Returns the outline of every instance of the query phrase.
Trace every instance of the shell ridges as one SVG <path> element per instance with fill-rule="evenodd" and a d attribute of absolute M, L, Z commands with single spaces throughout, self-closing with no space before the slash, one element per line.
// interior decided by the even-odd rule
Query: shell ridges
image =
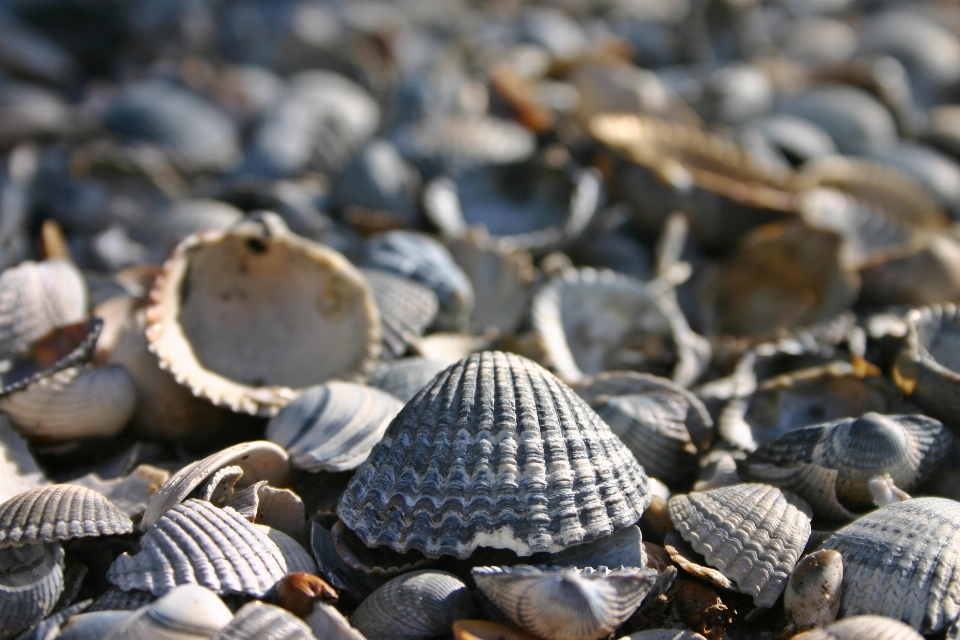
<path fill-rule="evenodd" d="M 128 534 L 133 531 L 133 523 L 127 516 L 100 494 L 85 487 L 73 485 L 52 485 L 23 492 L 0 506 L 0 546 L 60 541 L 84 537 Z"/>

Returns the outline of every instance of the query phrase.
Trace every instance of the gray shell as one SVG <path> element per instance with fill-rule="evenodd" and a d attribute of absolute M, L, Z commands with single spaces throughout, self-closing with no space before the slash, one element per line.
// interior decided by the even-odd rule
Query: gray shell
<path fill-rule="evenodd" d="M 173 589 L 165 595 L 149 605 L 138 609 L 110 631 L 102 640 L 201 640 L 209 638 L 227 625 L 233 616 L 223 601 L 208 589 L 194 584 L 185 584 Z"/>
<path fill-rule="evenodd" d="M 0 546 L 31 544 L 38 542 L 62 542 L 77 538 L 130 534 L 134 528 L 130 518 L 97 492 L 82 486 L 60 484 L 37 488 L 20 494 L 0 505 Z"/>
<path fill-rule="evenodd" d="M 537 148 L 533 133 L 516 122 L 489 117 L 460 116 L 445 118 L 429 118 L 420 123 L 403 128 L 397 134 L 394 140 L 401 154 L 423 166 L 434 169 L 443 168 L 454 171 L 487 164 L 518 161 L 531 156 Z"/>
<path fill-rule="evenodd" d="M 696 472 L 698 452 L 710 444 L 713 422 L 705 406 L 690 392 L 664 378 L 632 372 L 603 373 L 578 391 L 632 452 L 648 474 L 670 485 L 684 481 Z"/>
<path fill-rule="evenodd" d="M 438 374 L 448 367 L 448 363 L 437 360 L 432 360 L 420 357 L 409 357 L 387 362 L 381 362 L 371 375 L 367 381 L 368 385 L 379 388 L 395 396 L 405 402 L 410 400 Z"/>
<path fill-rule="evenodd" d="M 232 621 L 215 636 L 212 640 L 255 640 L 266 638 L 273 640 L 316 640 L 310 628 L 298 618 L 282 608 L 257 601 L 252 601 L 241 608 L 236 614 Z"/>
<path fill-rule="evenodd" d="M 369 640 L 413 640 L 445 635 L 456 619 L 475 617 L 474 604 L 467 586 L 454 575 L 443 571 L 421 570 L 398 576 L 377 589 L 366 598 L 350 617 L 350 623 Z"/>
<path fill-rule="evenodd" d="M 380 441 L 390 422 L 403 409 L 403 403 L 393 396 L 381 390 L 354 383 L 334 381 L 307 389 L 280 411 L 267 426 L 266 437 L 287 450 L 293 467 L 312 472 L 326 471 L 337 472 L 354 469 L 366 459 L 374 445 Z"/>
<path fill-rule="evenodd" d="M 125 591 L 115 587 L 109 587 L 87 608 L 85 612 L 112 611 L 133 611 L 149 604 L 156 600 L 155 596 L 147 591 L 130 590 Z"/>
<path fill-rule="evenodd" d="M 450 555 L 465 559 L 479 546 L 510 549 L 523 556 L 542 551 L 553 552 L 598 538 L 635 523 L 650 501 L 646 477 L 635 458 L 583 400 L 550 373 L 524 357 L 502 352 L 481 352 L 450 366 L 406 405 L 343 492 L 336 510 L 342 521 L 368 546 L 383 545 L 401 553 L 415 549 L 430 557 Z"/>
<path fill-rule="evenodd" d="M 759 484 L 740 484 L 707 491 L 675 496 L 668 501 L 670 517 L 678 532 L 706 562 L 734 582 L 740 591 L 752 595 L 757 607 L 772 607 L 779 597 L 811 534 L 810 517 L 793 504 L 775 487 Z"/>
<path fill-rule="evenodd" d="M 920 640 L 924 637 L 908 626 L 896 620 L 880 615 L 858 615 L 841 620 L 822 628 L 817 629 L 795 636 L 795 640 Z"/>
<path fill-rule="evenodd" d="M 31 343 L 54 329 L 81 322 L 87 315 L 88 298 L 86 284 L 81 273 L 73 264 L 63 260 L 49 260 L 41 262 L 25 262 L 5 270 L 0 275 L 0 354 L 20 353 L 26 351 Z"/>
<path fill-rule="evenodd" d="M 854 516 L 847 510 L 865 510 L 871 507 L 873 499 L 868 483 L 874 476 L 889 474 L 898 489 L 908 491 L 919 485 L 937 469 L 949 452 L 953 439 L 951 433 L 938 421 L 919 415 L 887 416 L 871 412 L 857 418 L 792 431 L 752 452 L 742 464 L 743 469 L 753 478 L 796 493 L 810 503 L 817 517 L 837 521 L 849 520 Z"/>
<path fill-rule="evenodd" d="M 362 272 L 366 278 L 380 312 L 384 358 L 397 358 L 403 356 L 411 345 L 415 344 L 425 331 L 433 322 L 439 309 L 437 295 L 428 287 L 404 278 L 377 269 L 363 269 Z"/>
<path fill-rule="evenodd" d="M 521 565 L 513 567 L 474 567 L 472 574 L 480 590 L 513 622 L 523 629 L 539 637 L 554 640 L 596 640 L 610 634 L 627 620 L 637 609 L 656 583 L 657 572 L 643 568 L 623 568 L 611 571 L 604 568 L 598 571 L 554 568 L 544 570 L 529 566 Z"/>
<path fill-rule="evenodd" d="M 52 611 L 64 588 L 64 554 L 59 544 L 41 544 L 0 548 L 0 638 L 10 638 L 38 622 Z"/>
<path fill-rule="evenodd" d="M 912 310 L 907 315 L 908 331 L 904 347 L 896 360 L 892 375 L 898 386 L 909 398 L 927 414 L 949 423 L 957 422 L 960 411 L 960 340 L 960 312 L 955 304 L 946 303 Z"/>
<path fill-rule="evenodd" d="M 843 569 L 842 557 L 838 552 L 830 550 L 820 550 L 807 555 L 798 562 L 788 581 L 784 594 L 784 608 L 788 618 L 792 620 L 797 631 L 826 626 L 834 621 L 838 615 L 842 591 Z"/>
<path fill-rule="evenodd" d="M 901 620 L 922 633 L 936 633 L 946 628 L 960 613 L 960 503 L 945 498 L 916 498 L 887 506 L 867 514 L 833 534 L 823 543 L 822 548 L 838 551 L 843 556 L 844 572 L 840 617 L 847 617 L 862 614 L 883 615 Z"/>
<path fill-rule="evenodd" d="M 123 622 L 132 614 L 128 611 L 95 611 L 91 612 L 88 610 L 77 615 L 71 616 L 63 623 L 59 624 L 59 635 L 55 636 L 56 640 L 102 640 L 113 627 Z"/>
<path fill-rule="evenodd" d="M 135 589 L 149 591 L 155 595 L 163 595 L 178 585 L 193 583 L 210 588 L 220 594 L 235 593 L 261 597 L 289 570 L 304 570 L 287 566 L 287 560 L 275 542 L 261 529 L 247 521 L 231 508 L 219 509 L 204 501 L 190 499 L 168 511 L 140 539 L 141 552 L 133 556 L 125 553 L 117 558 L 107 572 L 108 580 L 125 590 Z"/>
<path fill-rule="evenodd" d="M 691 631 L 675 629 L 651 629 L 624 636 L 618 640 L 707 640 L 701 634 Z"/>

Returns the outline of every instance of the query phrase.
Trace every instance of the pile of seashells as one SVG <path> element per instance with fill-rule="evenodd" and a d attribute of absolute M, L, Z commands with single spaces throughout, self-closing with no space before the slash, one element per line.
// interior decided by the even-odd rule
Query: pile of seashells
<path fill-rule="evenodd" d="M 960 639 L 960 145 L 960 4 L 946 0 L 355 0 L 0 0 L 0 640 L 311 640 L 491 640 Z"/>

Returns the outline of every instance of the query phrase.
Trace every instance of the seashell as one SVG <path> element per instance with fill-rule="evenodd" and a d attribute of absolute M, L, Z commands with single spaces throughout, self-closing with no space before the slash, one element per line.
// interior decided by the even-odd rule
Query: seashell
<path fill-rule="evenodd" d="M 741 479 L 737 467 L 737 458 L 732 451 L 715 448 L 700 457 L 699 463 L 700 469 L 698 479 L 693 486 L 693 490 L 700 492 L 741 483 Z"/>
<path fill-rule="evenodd" d="M 933 304 L 960 296 L 960 243 L 948 236 L 936 234 L 924 234 L 917 237 L 909 250 L 902 250 L 880 262 L 861 269 L 862 285 L 860 303 L 879 305 L 901 304 L 911 306 Z"/>
<path fill-rule="evenodd" d="M 337 602 L 339 597 L 336 591 L 322 579 L 314 575 L 305 573 L 289 573 L 276 585 L 276 601 L 279 606 L 301 618 L 306 617 L 312 609 L 315 601 L 331 603 Z"/>
<path fill-rule="evenodd" d="M 556 378 L 531 361 L 509 353 L 483 352 L 462 360 L 441 373 L 404 408 L 348 484 L 336 508 L 341 520 L 368 546 L 383 545 L 401 553 L 415 549 L 432 558 L 446 554 L 465 559 L 479 546 L 511 549 L 519 555 L 556 551 L 610 534 L 637 521 L 649 502 L 646 475 L 626 448 L 583 400 Z M 431 518 L 424 518 L 423 505 L 430 505 Z"/>
<path fill-rule="evenodd" d="M 804 631 L 817 627 L 827 626 L 835 620 L 839 611 L 843 572 L 842 556 L 833 550 L 820 550 L 806 556 L 798 562 L 791 575 L 784 591 L 784 608 L 787 615 L 792 621 L 797 631 Z"/>
<path fill-rule="evenodd" d="M 136 401 L 136 392 L 132 378 L 122 365 L 110 365 L 103 367 L 70 367 L 38 380 L 25 389 L 0 399 L 0 410 L 7 415 L 12 425 L 23 435 L 38 440 L 53 441 L 96 436 L 113 436 L 120 432 L 133 415 Z"/>
<path fill-rule="evenodd" d="M 0 416 L 0 500 L 6 501 L 25 491 L 50 484 L 34 458 L 24 439 L 14 431 L 5 417 Z"/>
<path fill-rule="evenodd" d="M 537 640 L 534 636 L 523 631 L 514 629 L 506 625 L 484 620 L 472 620 L 463 619 L 453 622 L 452 629 L 454 640 Z"/>
<path fill-rule="evenodd" d="M 849 154 L 866 154 L 892 147 L 897 140 L 897 127 L 892 115 L 878 100 L 864 90 L 849 86 L 829 84 L 814 87 L 780 104 L 779 112 L 810 121 L 828 133 L 840 151 Z"/>
<path fill-rule="evenodd" d="M 311 555 L 295 540 L 284 532 L 265 525 L 258 524 L 254 525 L 271 540 L 279 549 L 288 573 L 300 573 L 313 574 L 317 573 L 317 564 Z"/>
<path fill-rule="evenodd" d="M 587 269 L 567 269 L 557 275 L 533 297 L 530 322 L 546 348 L 548 361 L 562 379 L 575 382 L 607 370 L 639 369 L 667 377 L 682 385 L 691 383 L 701 374 L 710 353 L 706 341 L 691 330 L 682 314 L 665 294 L 639 280 L 612 272 Z"/>
<path fill-rule="evenodd" d="M 840 618 L 863 614 L 885 615 L 904 622 L 922 633 L 936 633 L 945 629 L 960 613 L 960 583 L 956 576 L 958 533 L 960 526 L 960 503 L 945 498 L 917 498 L 892 504 L 867 514 L 833 534 L 822 544 L 822 548 L 837 551 L 843 556 L 843 590 L 840 608 Z"/>
<path fill-rule="evenodd" d="M 388 231 L 371 237 L 367 245 L 367 254 L 362 265 L 369 269 L 379 269 L 424 285 L 436 294 L 440 307 L 435 324 L 438 329 L 454 330 L 467 326 L 474 304 L 474 295 L 471 283 L 464 272 L 458 267 L 446 249 L 439 241 L 422 233 L 407 231 Z"/>
<path fill-rule="evenodd" d="M 112 505 L 131 518 L 138 519 L 142 516 L 149 502 L 162 485 L 170 478 L 170 471 L 146 464 L 140 464 L 131 472 L 125 476 L 105 480 L 95 473 L 90 473 L 84 476 L 72 479 L 69 484 L 82 486 L 92 490 L 104 496 Z"/>
<path fill-rule="evenodd" d="M 243 211 L 231 204 L 213 199 L 185 199 L 177 201 L 168 209 L 150 217 L 146 222 L 142 230 L 133 229 L 132 233 L 134 238 L 151 246 L 151 254 L 159 261 L 165 260 L 180 241 L 192 234 L 207 230 L 224 231 L 239 222 L 244 216 Z"/>
<path fill-rule="evenodd" d="M 277 640 L 316 640 L 310 628 L 297 617 L 278 607 L 257 601 L 252 601 L 243 606 L 235 615 L 232 621 L 220 630 L 217 635 L 213 636 L 213 640 L 254 640 L 267 637 Z"/>
<path fill-rule="evenodd" d="M 322 524 L 314 519 L 311 523 L 310 540 L 310 548 L 318 564 L 320 574 L 338 593 L 342 600 L 355 600 L 356 605 L 376 589 L 383 585 L 389 578 L 399 574 L 399 572 L 389 575 L 385 572 L 379 572 L 375 575 L 371 570 L 365 573 L 354 567 L 359 563 L 348 564 L 341 556 L 337 548 L 343 544 L 335 543 L 331 530 L 336 524 L 330 525 Z M 418 568 L 412 566 L 399 568 L 407 570 Z M 358 542 L 358 548 L 368 549 Z M 368 550 L 369 553 L 377 553 L 377 550 Z"/>
<path fill-rule="evenodd" d="M 960 167 L 955 160 L 929 147 L 917 143 L 901 142 L 894 147 L 873 153 L 870 158 L 880 163 L 898 168 L 908 174 L 921 184 L 942 208 L 954 219 L 960 215 Z"/>
<path fill-rule="evenodd" d="M 465 584 L 454 575 L 443 571 L 421 570 L 398 576 L 371 593 L 350 616 L 350 623 L 365 637 L 371 640 L 383 639 L 404 640 L 438 636 L 446 634 L 455 620 L 470 617 L 476 613 L 471 595 Z"/>
<path fill-rule="evenodd" d="M 481 166 L 452 177 L 442 176 L 431 181 L 424 189 L 424 209 L 428 219 L 436 225 L 445 237 L 454 239 L 463 237 L 473 226 L 484 227 L 492 238 L 507 240 L 517 248 L 541 255 L 565 246 L 576 240 L 591 222 L 603 200 L 603 187 L 599 174 L 594 170 L 565 170 L 542 161 L 535 160 L 513 164 Z"/>
<path fill-rule="evenodd" d="M 351 569 L 384 581 L 411 571 L 431 567 L 435 562 L 425 557 L 422 553 L 415 551 L 399 554 L 383 548 L 371 548 L 366 546 L 338 520 L 330 530 L 333 547 L 340 561 Z"/>
<path fill-rule="evenodd" d="M 803 165 L 818 158 L 836 153 L 836 147 L 827 133 L 809 121 L 784 114 L 776 114 L 749 121 L 749 130 L 758 132 L 764 141 L 778 151 L 791 163 Z"/>
<path fill-rule="evenodd" d="M 439 361 L 449 365 L 478 352 L 491 349 L 493 345 L 492 336 L 478 335 L 462 332 L 435 332 L 419 340 L 414 347 L 415 353 L 428 360 Z"/>
<path fill-rule="evenodd" d="M 122 622 L 111 629 L 103 640 L 199 640 L 209 638 L 223 629 L 231 622 L 233 615 L 220 598 L 210 590 L 198 585 L 184 584 L 173 589 L 153 603 L 132 613 Z"/>
<path fill-rule="evenodd" d="M 287 572 L 287 559 L 272 538 L 230 508 L 219 509 L 204 501 L 190 499 L 166 512 L 140 539 L 141 552 L 133 556 L 124 553 L 115 560 L 107 572 L 107 580 L 125 590 L 138 589 L 161 596 L 181 584 L 199 584 L 222 594 L 235 593 L 261 597 Z"/>
<path fill-rule="evenodd" d="M 93 611 L 71 616 L 66 620 L 65 624 L 59 625 L 59 635 L 54 636 L 58 640 L 100 640 L 106 636 L 112 628 L 126 620 L 131 614 L 127 611 Z"/>
<path fill-rule="evenodd" d="M 679 209 L 690 212 L 691 232 L 705 248 L 723 250 L 732 247 L 742 234 L 757 225 L 781 219 L 794 212 L 793 191 L 795 187 L 792 173 L 787 170 L 776 171 L 733 143 L 707 133 L 701 129 L 672 123 L 649 117 L 620 114 L 600 114 L 590 122 L 590 131 L 600 142 L 621 152 L 635 165 L 620 173 L 617 183 L 626 199 L 637 208 L 636 221 L 646 234 L 657 234 L 669 214 Z"/>
<path fill-rule="evenodd" d="M 954 345 L 960 340 L 960 314 L 954 304 L 947 303 L 911 310 L 907 315 L 908 330 L 904 346 L 897 358 L 891 375 L 897 385 L 910 400 L 928 414 L 950 424 L 956 423 L 960 410 L 960 361 L 956 358 Z"/>
<path fill-rule="evenodd" d="M 737 592 L 736 584 L 728 578 L 721 572 L 707 565 L 704 557 L 696 552 L 677 532 L 671 530 L 664 538 L 664 548 L 669 560 L 679 566 L 685 573 L 702 579 L 718 587 Z"/>
<path fill-rule="evenodd" d="M 88 297 L 86 285 L 82 275 L 72 263 L 57 259 L 40 262 L 28 261 L 4 270 L 0 276 L 0 353 L 11 354 L 27 352 L 31 344 L 56 329 L 82 322 L 87 316 Z"/>
<path fill-rule="evenodd" d="M 136 590 L 124 591 L 116 587 L 110 587 L 105 591 L 88 607 L 87 612 L 110 611 L 133 611 L 148 605 L 157 599 L 149 591 L 138 591 Z"/>
<path fill-rule="evenodd" d="M 141 521 L 140 530 L 146 532 L 168 510 L 185 500 L 190 494 L 219 470 L 234 465 L 240 467 L 244 473 L 242 481 L 238 483 L 238 488 L 244 488 L 264 479 L 274 485 L 286 485 L 289 475 L 288 456 L 282 448 L 268 441 L 254 441 L 234 445 L 184 467 L 171 477 L 160 489 L 149 505 Z"/>
<path fill-rule="evenodd" d="M 445 362 L 418 357 L 409 357 L 380 363 L 367 380 L 369 386 L 379 388 L 406 402 L 410 400 L 439 373 L 449 365 Z"/>
<path fill-rule="evenodd" d="M 334 377 L 365 378 L 380 353 L 380 322 L 373 297 L 361 274 L 339 253 L 291 233 L 275 214 L 263 214 L 260 218 L 243 222 L 228 231 L 195 234 L 182 242 L 166 264 L 151 293 L 151 306 L 147 309 L 149 349 L 157 355 L 161 365 L 197 395 L 235 411 L 265 416 L 273 415 L 301 389 Z"/>
<path fill-rule="evenodd" d="M 352 383 L 332 382 L 307 389 L 271 420 L 267 427 L 266 437 L 285 448 L 291 456 L 291 466 L 311 472 L 325 471 L 336 472 L 354 469 L 365 460 L 373 446 L 381 439 L 388 425 L 403 407 L 403 403 L 384 391 Z"/>
<path fill-rule="evenodd" d="M 692 393 L 665 379 L 650 375 L 630 372 L 609 372 L 595 377 L 578 392 L 629 448 L 647 473 L 671 485 L 680 483 L 696 470 L 698 452 L 706 448 L 711 443 L 713 422 L 704 406 Z"/>
<path fill-rule="evenodd" d="M 860 417 L 791 431 L 755 450 L 741 464 L 748 476 L 796 493 L 810 503 L 816 516 L 833 521 L 846 521 L 854 517 L 850 510 L 865 510 L 871 507 L 873 498 L 869 484 L 876 476 L 889 475 L 893 484 L 903 490 L 911 490 L 927 479 L 947 457 L 953 440 L 951 433 L 938 421 L 922 416 L 887 416 L 871 412 Z"/>
<path fill-rule="evenodd" d="M 60 93 L 32 83 L 7 80 L 0 87 L 0 139 L 6 145 L 10 145 L 27 137 L 49 137 L 67 134 L 74 128 L 76 118 L 68 103 Z"/>
<path fill-rule="evenodd" d="M 0 31 L 4 44 L 0 56 L 0 64 L 5 70 L 53 84 L 68 85 L 76 81 L 79 69 L 69 53 L 40 32 L 11 16 L 5 16 L 0 25 Z"/>
<path fill-rule="evenodd" d="M 794 505 L 777 488 L 760 484 L 741 484 L 707 491 L 675 496 L 668 501 L 670 516 L 679 533 L 706 562 L 736 584 L 738 590 L 752 596 L 757 607 L 772 607 L 785 587 L 787 580 L 802 552 L 811 533 L 810 516 Z"/>
<path fill-rule="evenodd" d="M 656 572 L 643 568 L 601 569 L 597 571 L 553 568 L 545 570 L 521 565 L 513 567 L 474 567 L 472 574 L 480 590 L 513 622 L 523 629 L 539 637 L 557 640 L 595 640 L 610 634 L 622 624 L 637 610 L 656 582 Z"/>
<path fill-rule="evenodd" d="M 90 489 L 74 485 L 60 484 L 42 487 L 22 493 L 0 505 L 0 547 L 42 543 L 64 542 L 80 538 L 131 534 L 134 528 L 132 521 L 103 496 Z"/>
<path fill-rule="evenodd" d="M 383 341 L 383 350 L 382 355 L 384 359 L 401 357 L 408 351 L 409 347 L 417 342 L 426 330 L 433 322 L 439 309 L 439 302 L 434 291 L 420 284 L 377 269 L 362 269 L 370 287 L 380 312 Z"/>
<path fill-rule="evenodd" d="M 138 83 L 127 88 L 111 106 L 105 117 L 104 124 L 108 130 L 131 141 L 147 141 L 158 145 L 178 168 L 188 172 L 218 171 L 227 168 L 238 158 L 240 141 L 236 127 L 227 115 L 192 92 L 162 81 L 157 80 Z"/>
<path fill-rule="evenodd" d="M 798 635 L 794 636 L 794 640 L 919 640 L 923 637 L 907 625 L 888 617 L 877 615 L 858 615 L 841 620 L 820 629 L 814 629 Z"/>
<path fill-rule="evenodd" d="M 673 629 L 650 629 L 621 637 L 617 640 L 706 640 L 706 638 L 700 634 L 692 631 Z"/>
<path fill-rule="evenodd" d="M 585 568 L 589 567 L 598 568 L 602 566 L 611 567 L 640 567 L 647 566 L 646 552 L 640 528 L 636 526 L 630 526 L 619 530 L 612 534 L 583 544 L 573 546 L 549 556 L 549 564 L 553 566 Z"/>
<path fill-rule="evenodd" d="M 0 547 L 0 603 L 0 638 L 12 638 L 49 614 L 56 604 L 63 590 L 64 553 L 59 544 L 40 544 Z"/>
<path fill-rule="evenodd" d="M 331 605 L 317 603 L 312 612 L 304 620 L 310 627 L 314 634 L 318 638 L 333 640 L 366 640 L 362 634 L 350 625 L 349 621 L 336 609 Z"/>

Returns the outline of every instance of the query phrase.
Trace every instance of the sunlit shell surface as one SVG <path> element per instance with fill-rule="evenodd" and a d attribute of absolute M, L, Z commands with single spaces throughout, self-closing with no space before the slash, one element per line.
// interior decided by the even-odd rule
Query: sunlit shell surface
<path fill-rule="evenodd" d="M 656 583 L 656 572 L 645 568 L 624 568 L 612 570 L 542 569 L 521 565 L 514 567 L 475 567 L 472 574 L 480 590 L 512 621 L 523 629 L 539 637 L 557 640 L 595 640 L 611 633 L 630 617 Z"/>
<path fill-rule="evenodd" d="M 233 617 L 230 611 L 221 599 L 209 589 L 193 584 L 184 584 L 175 588 L 151 604 L 137 610 L 114 628 L 105 636 L 104 640 L 198 640 L 209 638 L 229 623 Z"/>
<path fill-rule="evenodd" d="M 955 423 L 960 417 L 960 331 L 960 313 L 954 304 L 946 303 L 913 310 L 907 314 L 908 331 L 903 351 L 898 355 L 892 375 L 898 386 L 909 398 L 927 413 L 949 423 Z"/>
<path fill-rule="evenodd" d="M 882 615 L 901 620 L 922 633 L 934 633 L 944 630 L 960 613 L 960 503 L 944 498 L 916 498 L 887 506 L 865 515 L 833 534 L 823 543 L 822 548 L 838 551 L 843 556 L 844 572 L 840 616 L 845 617 L 863 614 Z"/>
<path fill-rule="evenodd" d="M 922 636 L 910 627 L 894 619 L 880 615 L 857 615 L 833 623 L 822 628 L 814 629 L 793 637 L 796 640 L 921 640 Z"/>
<path fill-rule="evenodd" d="M 74 485 L 53 485 L 31 490 L 20 494 L 0 505 L 0 546 L 31 544 L 37 542 L 61 542 L 77 538 L 128 534 L 133 532 L 133 524 L 129 518 L 101 495 L 90 489 Z"/>
<path fill-rule="evenodd" d="M 436 294 L 426 286 L 381 270 L 371 269 L 361 270 L 368 282 L 380 312 L 384 347 L 383 356 L 397 358 L 403 356 L 410 346 L 418 340 L 435 319 L 439 308 L 439 304 Z"/>
<path fill-rule="evenodd" d="M 88 298 L 86 284 L 81 273 L 73 264 L 63 260 L 48 260 L 43 262 L 25 262 L 17 266 L 4 270 L 0 278 L 0 353 L 7 354 L 21 352 L 27 349 L 30 343 L 43 336 L 53 329 L 81 322 L 87 315 Z"/>
<path fill-rule="evenodd" d="M 740 591 L 752 595 L 758 607 L 771 607 L 779 597 L 810 536 L 811 528 L 809 516 L 788 501 L 784 494 L 772 486 L 759 484 L 739 484 L 703 492 L 696 492 L 672 497 L 668 503 L 671 519 L 682 537 L 715 568 L 735 583 Z"/>
<path fill-rule="evenodd" d="M 583 400 L 550 373 L 523 357 L 503 352 L 484 352 L 470 356 L 446 369 L 405 406 L 348 485 L 336 508 L 342 521 L 368 546 L 384 545 L 400 553 L 415 549 L 431 557 L 450 555 L 465 559 L 478 547 L 507 548 L 523 556 L 542 551 L 553 552 L 603 536 L 636 522 L 649 502 L 646 476 L 630 452 Z"/>
<path fill-rule="evenodd" d="M 410 400 L 439 373 L 448 366 L 446 362 L 419 357 L 409 357 L 396 360 L 381 362 L 371 375 L 367 382 L 371 386 L 379 388 L 395 396 L 405 402 Z"/>
<path fill-rule="evenodd" d="M 256 640 L 262 638 L 269 638 L 273 640 L 316 640 L 309 627 L 301 620 L 289 612 L 278 607 L 258 601 L 252 601 L 241 608 L 227 626 L 220 630 L 219 635 L 213 636 L 214 640 Z"/>
<path fill-rule="evenodd" d="M 260 219 L 243 221 L 226 232 L 202 232 L 184 239 L 167 262 L 151 293 L 147 334 L 151 349 L 158 357 L 161 365 L 197 394 L 218 405 L 255 415 L 271 416 L 296 395 L 295 391 L 333 378 L 360 379 L 367 377 L 380 353 L 380 320 L 373 297 L 362 275 L 338 252 L 291 233 L 277 216 L 265 213 Z"/>
<path fill-rule="evenodd" d="M 11 638 L 31 625 L 38 622 L 52 611 L 64 588 L 64 553 L 59 544 L 39 544 L 0 548 L 0 637 Z"/>
<path fill-rule="evenodd" d="M 843 568 L 842 556 L 838 552 L 831 550 L 820 550 L 807 555 L 798 562 L 789 579 L 784 592 L 784 610 L 798 631 L 825 626 L 835 620 L 838 615 L 842 590 Z"/>

